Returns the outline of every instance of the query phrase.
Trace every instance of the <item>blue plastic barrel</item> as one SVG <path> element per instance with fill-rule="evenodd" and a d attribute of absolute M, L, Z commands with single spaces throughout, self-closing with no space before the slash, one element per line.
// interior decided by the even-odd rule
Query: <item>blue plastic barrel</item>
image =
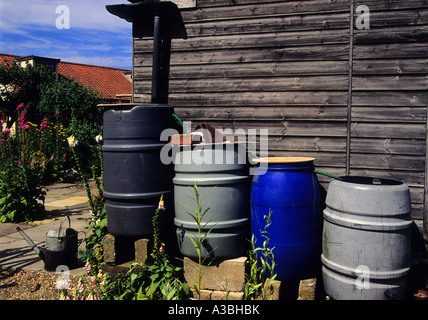
<path fill-rule="evenodd" d="M 274 271 L 277 275 L 277 280 L 288 280 L 305 279 L 313 275 L 319 265 L 321 250 L 321 212 L 318 180 L 314 171 L 314 158 L 298 157 L 270 157 L 255 160 L 260 163 L 253 178 L 251 194 L 251 225 L 252 233 L 256 239 L 256 247 L 261 248 L 265 240 L 263 234 L 266 224 L 265 216 L 268 216 L 271 209 L 271 224 L 268 229 L 269 237 L 268 247 L 273 249 L 274 259 L 276 265 Z M 259 260 L 263 255 L 261 249 L 258 253 Z M 267 277 L 273 276 L 267 273 Z"/>

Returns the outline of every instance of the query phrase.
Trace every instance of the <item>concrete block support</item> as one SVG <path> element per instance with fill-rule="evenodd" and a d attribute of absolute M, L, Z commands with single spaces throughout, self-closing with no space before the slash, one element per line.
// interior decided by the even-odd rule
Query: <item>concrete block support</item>
<path fill-rule="evenodd" d="M 244 295 L 243 291 L 245 284 L 245 264 L 248 257 L 241 257 L 237 258 L 215 262 L 208 266 L 203 266 L 204 273 L 200 285 L 201 300 L 242 300 Z M 194 299 L 198 297 L 194 289 L 198 279 L 198 263 L 186 257 L 185 256 L 183 265 L 184 271 L 184 277 L 187 283 L 192 290 Z"/>
<path fill-rule="evenodd" d="M 243 291 L 245 284 L 245 264 L 247 257 L 241 257 L 233 259 L 225 260 L 219 262 L 215 262 L 209 266 L 202 266 L 206 268 L 200 285 L 200 289 L 228 291 Z M 191 288 L 196 284 L 198 277 L 198 263 L 186 257 L 184 259 L 184 277 L 187 283 Z"/>
<path fill-rule="evenodd" d="M 144 263 L 150 255 L 152 250 L 152 240 L 143 238 L 135 240 L 131 239 L 125 239 L 115 236 L 111 234 L 107 234 L 104 238 L 103 242 L 104 262 L 110 265 L 115 265 L 125 263 L 130 261 Z"/>

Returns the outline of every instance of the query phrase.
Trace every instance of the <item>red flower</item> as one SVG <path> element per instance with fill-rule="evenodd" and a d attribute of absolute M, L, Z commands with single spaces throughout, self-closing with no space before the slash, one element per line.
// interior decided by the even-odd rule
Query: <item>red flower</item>
<path fill-rule="evenodd" d="M 20 121 L 20 125 L 23 130 L 26 130 L 30 128 L 28 124 L 27 123 L 28 118 L 26 112 L 24 112 L 26 111 L 22 112 Z"/>
<path fill-rule="evenodd" d="M 48 129 L 47 128 L 48 124 L 48 120 L 46 119 L 44 119 L 41 124 L 40 126 L 40 130 Z"/>
<path fill-rule="evenodd" d="M 19 111 L 24 110 L 25 106 L 24 104 L 21 104 L 17 106 L 16 110 Z"/>

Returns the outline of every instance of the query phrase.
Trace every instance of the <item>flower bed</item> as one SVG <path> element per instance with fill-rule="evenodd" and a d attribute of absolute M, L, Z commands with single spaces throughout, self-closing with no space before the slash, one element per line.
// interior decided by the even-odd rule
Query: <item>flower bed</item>
<path fill-rule="evenodd" d="M 28 121 L 28 117 L 23 105 L 19 105 L 17 109 L 20 121 L 14 135 L 9 128 L 3 129 L 0 136 L 0 222 L 19 222 L 33 220 L 41 217 L 44 213 L 44 201 L 46 193 L 45 185 L 51 180 L 59 177 L 65 170 L 67 163 L 67 147 L 64 128 L 59 124 L 50 125 L 45 118 L 39 126 Z"/>

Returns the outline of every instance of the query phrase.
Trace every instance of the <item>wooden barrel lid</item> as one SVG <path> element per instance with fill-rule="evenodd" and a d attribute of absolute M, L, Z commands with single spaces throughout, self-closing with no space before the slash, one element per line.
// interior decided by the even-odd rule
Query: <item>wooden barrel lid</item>
<path fill-rule="evenodd" d="M 316 160 L 314 159 L 316 158 L 306 157 L 267 157 L 263 158 L 253 159 L 253 162 L 264 163 L 289 163 L 308 162 Z"/>

